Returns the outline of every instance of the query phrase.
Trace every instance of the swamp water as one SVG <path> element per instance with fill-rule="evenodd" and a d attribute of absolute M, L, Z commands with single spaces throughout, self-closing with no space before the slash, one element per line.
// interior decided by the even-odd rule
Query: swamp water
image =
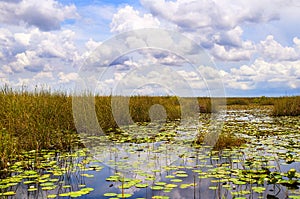
<path fill-rule="evenodd" d="M 223 131 L 233 132 L 237 135 L 246 139 L 247 143 L 242 147 L 218 151 L 208 147 L 191 147 L 198 130 L 206 132 L 209 118 L 206 114 L 200 116 L 200 125 L 196 128 L 191 121 L 185 124 L 167 123 L 162 127 L 149 123 L 145 129 L 141 126 L 137 129 L 129 127 L 127 131 L 110 136 L 115 141 L 108 144 L 101 142 L 101 137 L 89 137 L 82 141 L 97 143 L 93 149 L 78 149 L 71 153 L 65 153 L 57 151 L 31 151 L 23 154 L 23 161 L 16 162 L 10 166 L 10 171 L 8 176 L 3 175 L 0 180 L 0 198 L 84 198 L 88 199 L 131 198 L 170 198 L 174 199 L 239 198 L 300 198 L 299 186 L 300 182 L 300 117 L 285 117 L 275 118 L 269 117 L 269 109 L 228 110 L 225 119 Z"/>

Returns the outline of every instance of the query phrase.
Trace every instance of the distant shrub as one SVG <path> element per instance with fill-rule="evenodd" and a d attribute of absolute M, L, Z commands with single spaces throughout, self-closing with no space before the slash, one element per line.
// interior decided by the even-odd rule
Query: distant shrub
<path fill-rule="evenodd" d="M 250 98 L 228 98 L 227 101 L 227 105 L 249 105 L 251 100 Z"/>
<path fill-rule="evenodd" d="M 256 98 L 252 101 L 256 104 L 264 106 L 265 105 L 274 105 L 274 102 L 275 98 L 262 96 L 258 98 Z"/>

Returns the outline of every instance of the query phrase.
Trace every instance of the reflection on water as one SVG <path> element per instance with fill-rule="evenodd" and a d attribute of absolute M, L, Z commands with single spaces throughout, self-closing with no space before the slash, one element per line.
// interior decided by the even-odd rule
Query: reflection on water
<path fill-rule="evenodd" d="M 72 197 L 91 199 L 123 198 L 121 196 L 129 196 L 126 198 L 169 198 L 175 199 L 228 198 L 285 198 L 300 195 L 299 187 L 300 179 L 300 150 L 299 118 L 286 117 L 281 120 L 269 117 L 266 111 L 256 110 L 233 110 L 227 112 L 224 128 L 250 140 L 244 147 L 215 151 L 210 147 L 195 148 L 190 145 L 198 130 L 205 131 L 208 123 L 205 116 L 200 121 L 199 126 L 194 126 L 192 121 L 185 124 L 166 124 L 162 133 L 169 134 L 159 141 L 139 144 L 114 142 L 103 145 L 97 145 L 89 152 L 81 151 L 75 155 L 70 155 L 62 159 L 59 154 L 47 157 L 44 162 L 55 161 L 51 167 L 44 167 L 38 170 L 38 177 L 34 178 L 28 174 L 27 178 L 22 178 L 17 184 L 1 190 L 2 192 L 13 191 L 17 194 L 7 198 L 46 198 L 50 196 L 54 198 L 68 198 Z M 129 128 L 127 133 L 134 138 L 154 136 L 149 132 L 142 132 Z M 85 187 L 95 189 L 85 194 L 77 194 L 63 196 L 64 193 L 78 192 Z M 28 191 L 32 186 L 38 189 L 35 191 Z M 34 183 L 24 184 L 32 178 Z M 155 124 L 148 124 L 157 129 Z M 17 171 L 11 175 L 18 175 Z M 4 184 L 1 180 L 0 187 Z"/>

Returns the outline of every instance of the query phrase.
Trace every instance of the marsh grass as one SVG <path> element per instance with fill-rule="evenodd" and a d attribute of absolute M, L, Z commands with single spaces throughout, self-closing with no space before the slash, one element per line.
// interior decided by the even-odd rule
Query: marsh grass
<path fill-rule="evenodd" d="M 74 123 L 72 105 L 72 97 L 63 92 L 52 92 L 48 90 L 38 90 L 31 92 L 23 90 L 17 91 L 7 87 L 3 87 L 0 91 L 0 158 L 1 156 L 0 168 L 5 168 L 13 158 L 17 157 L 22 151 L 47 149 L 70 150 L 75 145 L 81 145 L 78 141 L 78 137 Z M 182 107 L 177 97 L 165 96 L 167 97 L 155 97 L 143 96 L 125 97 L 117 96 L 113 98 L 120 98 L 117 102 L 127 101 L 130 104 L 122 103 L 116 107 L 117 111 L 123 111 L 129 108 L 129 115 L 133 122 L 149 122 L 151 118 L 149 116 L 149 109 L 154 105 L 159 104 L 165 109 L 166 115 L 166 121 L 172 121 L 180 119 L 181 115 Z M 100 126 L 106 133 L 117 129 L 119 124 L 115 120 L 116 115 L 112 112 L 112 96 L 95 96 L 95 107 L 96 115 Z M 211 111 L 211 103 L 209 98 L 198 98 L 199 107 L 195 107 L 195 103 L 190 99 L 186 97 L 184 105 L 184 110 L 189 109 L 193 110 L 198 109 L 199 111 L 207 113 Z M 129 124 L 127 117 L 122 118 L 125 124 Z"/>
<path fill-rule="evenodd" d="M 203 113 L 209 113 L 212 111 L 210 98 L 197 98 L 195 103 L 195 99 L 189 98 L 178 99 L 177 97 L 173 96 L 134 96 L 130 97 L 118 96 L 96 96 L 95 99 L 96 113 L 98 120 L 99 124 L 104 131 L 110 129 L 114 129 L 118 128 L 118 125 L 126 125 L 132 124 L 132 122 L 151 122 L 150 113 L 150 108 L 156 105 L 160 105 L 165 111 L 166 115 L 158 116 L 158 118 L 165 119 L 165 121 L 174 121 L 179 119 L 184 116 L 182 116 L 182 110 L 185 114 L 194 113 L 196 109 L 196 111 Z M 190 115 L 184 115 L 187 117 Z"/>
<path fill-rule="evenodd" d="M 259 97 L 231 97 L 227 98 L 227 104 L 228 106 L 235 105 L 258 105 L 263 106 L 270 105 L 274 105 L 274 101 L 277 99 L 274 97 L 268 97 L 263 96 Z"/>
<path fill-rule="evenodd" d="M 262 97 L 258 97 L 252 98 L 254 97 L 244 98 L 227 98 L 227 104 L 229 107 L 234 106 L 250 106 L 254 105 L 259 106 L 272 106 L 273 108 L 272 115 L 275 116 L 299 116 L 300 114 L 300 96 L 294 96 L 288 97 L 290 96 L 280 97 L 270 97 L 260 96 Z"/>
<path fill-rule="evenodd" d="M 253 103 L 253 98 L 227 98 L 227 105 L 248 105 L 252 103 Z"/>
<path fill-rule="evenodd" d="M 5 168 L 13 158 L 16 158 L 21 151 L 28 150 L 53 149 L 68 150 L 72 144 L 77 138 L 77 134 L 73 133 L 75 130 L 72 117 L 72 113 L 70 108 L 71 98 L 64 94 L 60 93 L 50 93 L 50 91 L 29 92 L 23 91 L 14 91 L 6 87 L 0 91 L 0 155 L 1 157 L 0 168 Z"/>
<path fill-rule="evenodd" d="M 218 136 L 218 140 L 216 142 L 213 146 L 213 149 L 216 150 L 221 150 L 226 148 L 230 148 L 239 147 L 246 143 L 248 141 L 244 138 L 236 136 L 233 132 L 230 132 L 223 129 Z M 199 132 L 197 137 L 194 142 L 193 145 L 197 147 L 198 146 L 202 146 L 203 144 L 205 145 L 207 141 L 207 133 L 209 132 Z M 208 144 L 210 145 L 209 142 Z"/>
<path fill-rule="evenodd" d="M 214 146 L 214 149 L 219 150 L 221 150 L 225 148 L 229 148 L 238 147 L 246 143 L 248 141 L 245 138 L 239 137 L 234 134 L 235 133 L 229 132 L 222 132 L 219 136 L 218 140 Z"/>
<path fill-rule="evenodd" d="M 299 116 L 300 114 L 300 96 L 294 96 L 292 97 L 284 97 L 276 98 L 274 101 L 274 103 L 273 116 Z"/>
<path fill-rule="evenodd" d="M 11 135 L 13 134 L 7 133 L 9 132 L 5 129 L 1 129 L 3 130 L 0 130 L 0 156 L 1 154 L 0 169 L 3 168 L 4 168 L 9 165 L 9 160 L 13 159 L 17 154 L 17 148 L 16 144 L 17 142 L 16 138 Z"/>

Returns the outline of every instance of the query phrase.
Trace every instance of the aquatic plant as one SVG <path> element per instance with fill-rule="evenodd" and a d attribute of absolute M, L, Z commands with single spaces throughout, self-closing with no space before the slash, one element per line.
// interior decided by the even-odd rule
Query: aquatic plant
<path fill-rule="evenodd" d="M 299 116 L 300 114 L 300 96 L 295 96 L 291 97 L 282 97 L 275 99 L 274 104 L 274 109 L 272 114 L 275 116 Z"/>

